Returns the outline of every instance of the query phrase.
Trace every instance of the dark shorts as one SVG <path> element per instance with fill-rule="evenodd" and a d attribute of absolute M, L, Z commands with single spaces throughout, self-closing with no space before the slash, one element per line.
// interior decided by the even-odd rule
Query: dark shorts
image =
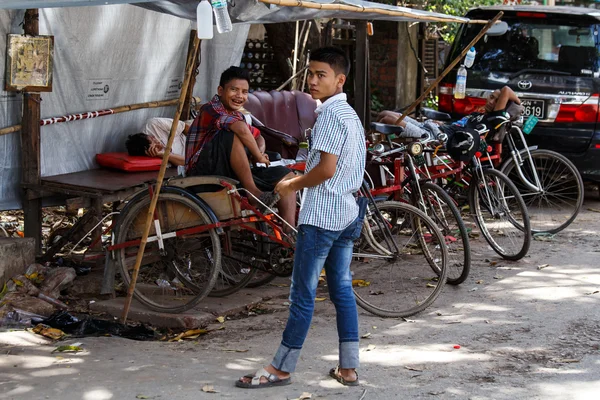
<path fill-rule="evenodd" d="M 198 161 L 189 174 L 191 176 L 215 175 L 228 177 L 240 181 L 231 167 L 230 159 L 232 146 L 235 133 L 228 131 L 219 131 L 210 142 L 205 145 L 198 158 Z M 273 191 L 276 185 L 281 179 L 292 171 L 285 167 L 280 166 L 263 168 L 255 167 L 251 168 L 254 181 L 258 189 L 262 191 Z"/>

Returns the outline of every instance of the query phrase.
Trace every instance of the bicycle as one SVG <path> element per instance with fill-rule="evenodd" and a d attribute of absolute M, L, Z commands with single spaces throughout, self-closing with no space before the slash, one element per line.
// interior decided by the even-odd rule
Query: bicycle
<path fill-rule="evenodd" d="M 523 122 L 523 117 L 509 118 L 498 117 L 501 121 L 495 128 L 494 137 L 490 139 L 495 154 L 482 157 L 482 161 L 487 161 L 491 167 L 497 168 L 514 182 L 525 201 L 530 215 L 532 233 L 549 233 L 554 234 L 563 230 L 573 222 L 581 209 L 584 197 L 584 188 L 582 178 L 574 164 L 564 156 L 556 152 L 528 145 L 522 130 Z M 451 118 L 449 114 L 423 108 L 422 113 L 425 117 L 448 122 Z M 489 129 L 484 125 L 476 127 L 483 135 L 488 135 Z M 535 123 L 533 119 L 528 124 L 529 131 L 534 128 Z M 510 157 L 501 157 L 508 152 Z"/>
<path fill-rule="evenodd" d="M 194 307 L 213 290 L 226 290 L 231 293 L 246 285 L 254 271 L 260 270 L 279 276 L 290 276 L 293 258 L 293 240 L 283 232 L 283 221 L 270 206 L 264 205 L 269 213 L 262 212 L 240 194 L 245 190 L 235 187 L 235 182 L 222 177 L 189 177 L 169 180 L 159 196 L 155 217 L 144 255 L 134 296 L 147 307 L 161 312 L 181 312 Z M 369 311 L 381 316 L 408 316 L 420 311 L 433 302 L 441 292 L 445 282 L 447 250 L 442 236 L 434 222 L 418 210 L 403 204 L 386 205 L 385 214 L 379 211 L 372 198 L 368 196 L 372 205 L 364 224 L 370 238 L 382 238 L 385 255 L 369 253 L 356 254 L 356 257 L 376 259 L 386 264 L 377 269 L 374 263 L 353 267 L 354 277 L 362 277 L 364 283 L 355 288 L 358 304 Z M 145 191 L 133 198 L 119 215 L 113 235 L 113 244 L 107 248 L 112 252 L 126 284 L 130 283 L 130 272 L 140 241 L 141 231 L 151 196 Z M 405 261 L 402 270 L 409 275 L 390 281 L 384 278 L 396 273 L 398 260 Z M 216 185 L 218 190 L 210 192 L 197 192 L 199 186 Z M 399 303 L 398 293 L 405 293 L 411 297 L 405 302 Z M 232 260 L 231 268 L 222 269 L 223 259 Z M 429 281 L 412 282 L 416 277 L 426 277 Z M 430 272 L 409 273 L 416 268 Z M 420 255 L 426 262 L 414 262 Z M 394 218 L 385 220 L 383 215 Z M 246 243 L 240 245 L 241 237 Z"/>
<path fill-rule="evenodd" d="M 429 157 L 426 167 L 432 179 L 445 179 L 444 189 L 456 198 L 464 197 L 466 192 L 470 212 L 485 239 L 496 253 L 508 260 L 519 260 L 527 254 L 531 243 L 531 228 L 529 214 L 523 198 L 514 183 L 505 175 L 491 165 L 484 167 L 482 160 L 489 161 L 491 147 L 485 142 L 485 137 L 481 137 L 479 148 L 468 163 L 440 157 L 438 153 L 447 151 L 440 146 L 428 149 Z M 474 130 L 481 136 L 485 132 Z"/>
<path fill-rule="evenodd" d="M 498 169 L 510 178 L 516 185 L 528 206 L 533 232 L 538 233 L 544 232 L 554 234 L 563 230 L 573 222 L 582 208 L 584 196 L 584 187 L 582 178 L 574 164 L 564 156 L 551 150 L 540 149 L 535 146 L 529 148 L 520 125 L 507 119 L 504 128 L 508 132 L 504 142 L 508 149 L 510 157 L 503 160 Z M 521 148 L 517 145 L 518 141 L 522 144 Z"/>
<path fill-rule="evenodd" d="M 433 219 L 443 233 L 448 250 L 448 274 L 447 283 L 457 285 L 465 281 L 469 274 L 471 262 L 471 254 L 467 228 L 454 201 L 441 187 L 434 183 L 428 175 L 422 178 L 418 167 L 424 163 L 423 152 L 424 146 L 432 139 L 428 138 L 408 138 L 402 127 L 375 123 L 371 123 L 371 130 L 386 136 L 387 144 L 379 143 L 369 150 L 371 157 L 370 165 L 378 165 L 384 173 L 383 185 L 372 189 L 371 193 L 375 196 L 383 196 L 401 201 L 406 201 L 420 209 Z M 404 144 L 394 143 L 391 138 L 400 138 L 404 140 L 414 140 Z"/>
<path fill-rule="evenodd" d="M 457 200 L 455 189 L 459 190 L 461 195 L 469 200 L 469 209 L 483 236 L 497 254 L 506 259 L 517 260 L 523 257 L 527 254 L 531 241 L 531 236 L 529 217 L 524 201 L 516 187 L 505 175 L 495 169 L 484 168 L 480 160 L 495 157 L 489 155 L 487 144 L 483 137 L 478 150 L 468 163 L 440 157 L 438 153 L 447 151 L 443 148 L 447 137 L 444 133 L 435 138 L 428 134 L 429 139 L 426 143 L 430 145 L 437 140 L 442 144 L 434 148 L 430 147 L 424 150 L 426 156 L 418 169 L 433 181 L 444 181 L 442 188 Z M 379 129 L 387 129 L 391 132 L 403 132 L 402 128 L 394 125 L 380 124 Z M 481 135 L 485 133 L 477 130 L 477 134 Z"/>

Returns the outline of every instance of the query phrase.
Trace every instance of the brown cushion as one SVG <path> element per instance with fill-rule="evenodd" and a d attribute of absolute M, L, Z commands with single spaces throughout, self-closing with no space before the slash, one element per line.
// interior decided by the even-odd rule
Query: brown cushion
<path fill-rule="evenodd" d="M 268 127 L 284 132 L 298 139 L 300 139 L 304 131 L 308 128 L 312 128 L 316 118 L 314 111 L 317 105 L 309 94 L 297 91 L 276 91 L 266 92 L 262 91 L 249 94 L 249 98 L 245 108 L 249 111 L 259 120 Z"/>

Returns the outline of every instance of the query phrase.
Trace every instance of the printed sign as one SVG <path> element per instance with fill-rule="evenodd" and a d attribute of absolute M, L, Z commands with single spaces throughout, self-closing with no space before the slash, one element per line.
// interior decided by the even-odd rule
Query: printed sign
<path fill-rule="evenodd" d="M 166 92 L 166 99 L 178 98 L 180 96 L 180 92 L 183 84 L 183 79 L 179 77 L 175 78 L 172 78 L 168 80 L 168 84 Z"/>
<path fill-rule="evenodd" d="M 0 102 L 16 101 L 20 101 L 22 98 L 20 94 L 16 92 L 4 91 L 1 90 L 1 88 L 4 88 L 4 81 L 0 81 Z"/>
<path fill-rule="evenodd" d="M 88 81 L 88 88 L 86 98 L 88 100 L 108 100 L 112 89 L 111 80 L 103 79 L 93 79 Z"/>
<path fill-rule="evenodd" d="M 538 118 L 533 115 L 530 115 L 526 121 L 523 127 L 523 131 L 525 134 L 529 134 L 538 122 Z"/>

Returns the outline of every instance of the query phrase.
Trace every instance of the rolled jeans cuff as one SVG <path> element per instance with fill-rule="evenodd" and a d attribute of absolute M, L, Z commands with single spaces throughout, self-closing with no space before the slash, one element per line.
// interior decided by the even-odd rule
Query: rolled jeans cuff
<path fill-rule="evenodd" d="M 296 365 L 298 361 L 300 355 L 301 349 L 293 349 L 286 346 L 281 343 L 272 361 L 271 365 L 277 369 L 284 372 L 291 373 L 295 372 Z"/>
<path fill-rule="evenodd" d="M 339 362 L 340 368 L 349 369 L 355 368 L 359 368 L 359 342 L 357 341 L 339 342 Z"/>

